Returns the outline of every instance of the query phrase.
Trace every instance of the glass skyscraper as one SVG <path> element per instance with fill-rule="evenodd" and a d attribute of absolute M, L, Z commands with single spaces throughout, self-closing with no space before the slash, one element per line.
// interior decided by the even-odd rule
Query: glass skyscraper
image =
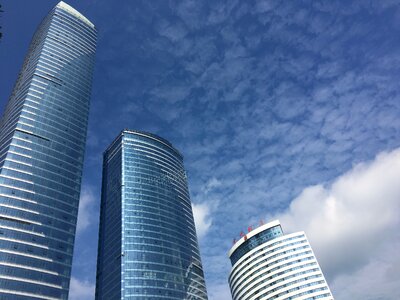
<path fill-rule="evenodd" d="M 137 131 L 123 130 L 104 153 L 102 190 L 96 289 L 96 299 L 112 300 L 147 299 L 207 299 L 206 289 L 194 223 L 185 170 L 183 164 L 183 157 L 169 142 L 155 135 Z"/>
<path fill-rule="evenodd" d="M 263 225 L 251 231 L 234 244 L 229 253 L 232 266 L 229 281 L 233 300 L 310 300 L 317 299 L 334 300 L 318 263 L 304 232 L 298 232 L 284 235 L 279 221 L 274 221 Z"/>
<path fill-rule="evenodd" d="M 82 168 L 85 146 L 96 39 L 96 29 L 90 21 L 69 5 L 61 2 L 51 10 L 38 27 L 34 35 L 28 52 L 1 121 L 0 132 L 0 299 L 24 300 L 29 299 L 67 299 L 69 286 L 80 190 Z"/>

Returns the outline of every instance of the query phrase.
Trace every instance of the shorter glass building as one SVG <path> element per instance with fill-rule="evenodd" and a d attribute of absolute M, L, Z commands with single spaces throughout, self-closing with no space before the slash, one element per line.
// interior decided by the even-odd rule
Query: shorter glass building
<path fill-rule="evenodd" d="M 183 156 L 166 140 L 153 134 L 124 129 L 104 153 L 103 174 L 96 287 L 96 300 L 151 300 L 155 299 L 184 300 L 207 300 L 207 295 L 195 228 L 185 169 L 183 163 Z"/>
<path fill-rule="evenodd" d="M 304 232 L 298 232 L 285 235 L 281 227 L 280 222 L 276 220 L 252 230 L 233 245 L 229 253 L 229 257 L 232 264 L 232 269 L 229 278 L 229 283 L 233 300 L 278 300 L 288 299 L 304 300 L 319 299 L 334 300 L 318 263 Z"/>

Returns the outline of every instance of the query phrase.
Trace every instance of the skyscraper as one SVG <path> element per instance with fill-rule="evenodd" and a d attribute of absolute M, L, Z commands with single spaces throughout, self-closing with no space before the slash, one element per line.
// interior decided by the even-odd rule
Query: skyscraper
<path fill-rule="evenodd" d="M 118 300 L 139 299 L 189 299 L 198 300 L 207 299 L 204 277 L 199 252 L 186 175 L 183 164 L 183 157 L 169 142 L 155 135 L 137 131 L 123 130 L 104 153 L 98 254 L 96 288 L 96 299 Z"/>
<path fill-rule="evenodd" d="M 292 300 L 296 299 L 303 300 L 320 299 L 333 300 L 332 295 L 304 232 L 298 232 L 284 235 L 279 221 L 274 221 L 263 225 L 251 231 L 234 244 L 229 252 L 232 268 L 229 279 L 232 296 L 234 300 L 275 300 Z"/>
<path fill-rule="evenodd" d="M 85 147 L 96 38 L 96 29 L 89 20 L 69 5 L 61 2 L 51 10 L 38 27 L 33 37 L 26 57 L 1 121 L 0 132 L 0 299 L 67 299 L 68 293 L 79 200 L 83 159 Z"/>

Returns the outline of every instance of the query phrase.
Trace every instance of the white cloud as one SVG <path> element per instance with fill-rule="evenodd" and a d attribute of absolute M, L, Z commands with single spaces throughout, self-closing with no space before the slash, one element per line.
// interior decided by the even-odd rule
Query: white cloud
<path fill-rule="evenodd" d="M 77 228 L 77 234 L 78 234 L 84 230 L 89 227 L 89 226 L 93 221 L 93 205 L 95 202 L 95 197 L 93 192 L 91 188 L 84 186 L 82 189 L 80 198 L 78 215 Z"/>
<path fill-rule="evenodd" d="M 94 299 L 95 289 L 95 285 L 92 283 L 86 280 L 85 281 L 81 281 L 75 278 L 76 277 L 71 277 L 70 288 L 69 296 L 69 300 L 89 300 Z"/>
<path fill-rule="evenodd" d="M 214 193 L 216 189 L 221 186 L 222 182 L 215 177 L 211 177 L 206 183 L 204 183 L 200 190 L 200 193 L 193 198 L 202 199 L 208 199 L 207 203 L 201 200 L 196 203 L 192 203 L 192 206 L 197 235 L 199 240 L 207 233 L 211 226 L 212 222 L 211 213 L 217 209 L 219 201 L 217 200 L 210 200 L 210 198 L 215 198 Z"/>
<path fill-rule="evenodd" d="M 198 239 L 201 239 L 207 232 L 210 228 L 212 224 L 212 221 L 210 215 L 210 208 L 206 203 L 196 204 L 193 203 L 192 206 L 194 218 L 196 229 Z"/>
<path fill-rule="evenodd" d="M 175 23 L 171 24 L 164 20 L 161 20 L 159 26 L 159 34 L 166 37 L 172 41 L 175 42 L 180 40 L 185 37 L 188 32 L 184 25 L 180 22 Z"/>
<path fill-rule="evenodd" d="M 209 299 L 222 300 L 231 300 L 232 298 L 229 287 L 227 284 L 217 284 L 213 283 L 208 290 L 208 293 Z"/>
<path fill-rule="evenodd" d="M 391 245 L 385 245 L 381 250 L 379 257 L 377 257 L 357 271 L 351 274 L 345 274 L 337 277 L 333 283 L 336 299 L 368 300 L 383 299 L 400 299 L 400 291 L 399 287 L 400 283 L 398 272 L 400 268 L 400 257 L 398 253 L 400 246 L 399 239 Z M 357 277 L 357 281 L 353 279 Z"/>
<path fill-rule="evenodd" d="M 333 292 L 341 296 L 337 299 L 399 299 L 399 292 L 400 278 L 394 270 L 394 265 L 399 265 L 400 255 L 395 246 L 400 244 L 400 236 L 397 232 L 400 224 L 400 148 L 388 153 L 380 153 L 373 162 L 359 164 L 345 174 L 339 177 L 329 186 L 317 185 L 306 188 L 297 198 L 293 200 L 288 210 L 279 217 L 285 231 L 291 232 L 300 230 L 304 230 L 307 234 L 331 286 Z"/>
<path fill-rule="evenodd" d="M 221 181 L 214 177 L 213 177 L 204 185 L 203 189 L 203 193 L 207 195 L 208 193 L 217 188 L 221 186 Z"/>

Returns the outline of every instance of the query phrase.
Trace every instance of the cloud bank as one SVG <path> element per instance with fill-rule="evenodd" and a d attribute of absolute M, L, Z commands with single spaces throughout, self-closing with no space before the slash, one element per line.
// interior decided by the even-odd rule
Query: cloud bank
<path fill-rule="evenodd" d="M 328 186 L 322 185 L 311 186 L 303 190 L 301 194 L 291 202 L 289 209 L 284 213 L 277 216 L 280 220 L 285 231 L 289 232 L 304 230 L 309 238 L 324 272 L 337 299 L 367 300 L 371 299 L 400 299 L 400 277 L 398 272 L 400 264 L 400 236 L 399 232 L 400 222 L 400 148 L 390 152 L 384 152 L 380 154 L 371 162 L 357 164 L 354 168 L 343 175 L 338 177 Z"/>

